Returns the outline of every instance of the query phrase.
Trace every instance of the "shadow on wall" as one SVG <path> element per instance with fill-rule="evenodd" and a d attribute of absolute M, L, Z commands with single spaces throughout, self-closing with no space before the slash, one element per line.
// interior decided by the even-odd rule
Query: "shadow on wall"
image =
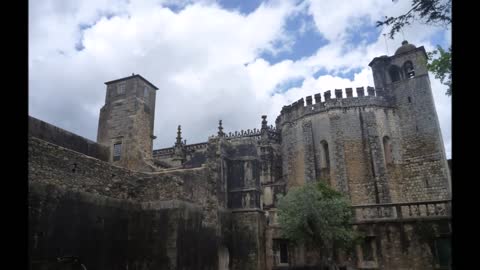
<path fill-rule="evenodd" d="M 452 159 L 448 159 L 447 161 L 450 174 L 451 177 L 452 169 Z"/>
<path fill-rule="evenodd" d="M 101 269 L 105 270 L 124 269 L 137 270 L 160 269 L 196 269 L 200 270 L 215 269 L 218 262 L 217 255 L 217 241 L 215 229 L 202 225 L 203 215 L 199 209 L 185 205 L 171 205 L 146 207 L 134 202 L 124 201 L 88 193 L 67 191 L 52 185 L 29 183 L 29 253 L 31 270 Z M 57 258 L 64 258 L 60 262 Z"/>

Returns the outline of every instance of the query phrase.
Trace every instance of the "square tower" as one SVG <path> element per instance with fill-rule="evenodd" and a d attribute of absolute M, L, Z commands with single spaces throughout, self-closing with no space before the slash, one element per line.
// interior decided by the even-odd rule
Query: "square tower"
<path fill-rule="evenodd" d="M 373 71 L 375 87 L 383 89 L 386 97 L 392 100 L 399 118 L 398 126 L 401 134 L 401 141 L 403 185 L 403 193 L 406 201 L 418 201 L 450 199 L 450 191 L 451 181 L 444 146 L 427 68 L 428 56 L 423 46 L 419 47 L 404 41 L 393 56 L 383 56 L 374 58 L 369 65 Z"/>
<path fill-rule="evenodd" d="M 132 74 L 131 76 L 111 81 L 105 83 L 107 87 L 106 92 L 105 104 L 100 111 L 99 123 L 97 137 L 97 142 L 110 147 L 110 162 L 129 169 L 137 171 L 148 170 L 151 166 L 152 152 L 154 135 L 153 134 L 156 91 L 157 87 L 141 76 Z"/>

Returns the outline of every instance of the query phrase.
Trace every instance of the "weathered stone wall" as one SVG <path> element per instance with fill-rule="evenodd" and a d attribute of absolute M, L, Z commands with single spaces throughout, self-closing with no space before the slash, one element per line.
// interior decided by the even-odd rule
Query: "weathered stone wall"
<path fill-rule="evenodd" d="M 126 79 L 110 83 L 107 86 L 105 105 L 101 108 L 100 113 L 97 141 L 102 144 L 109 147 L 113 156 L 113 145 L 117 143 L 122 143 L 121 156 L 119 161 L 110 160 L 123 167 L 138 171 L 153 171 L 152 163 L 153 131 L 155 104 L 155 89 L 143 80 L 137 77 L 131 77 Z M 124 92 L 119 92 L 119 85 L 124 85 Z"/>
<path fill-rule="evenodd" d="M 361 232 L 365 237 L 370 238 L 370 248 L 373 252 L 372 260 L 366 260 L 364 255 L 365 249 L 365 244 L 360 244 L 356 246 L 354 256 L 349 258 L 345 255 L 344 259 L 344 264 L 359 269 L 371 268 L 380 269 L 408 269 L 417 270 L 440 269 L 436 266 L 439 262 L 438 246 L 435 241 L 440 238 L 450 239 L 451 229 L 450 220 L 432 220 L 430 221 L 404 222 L 382 223 L 370 223 L 358 225 L 357 230 Z M 354 260 L 355 264 L 351 264 Z"/>
<path fill-rule="evenodd" d="M 29 116 L 29 134 L 35 137 L 72 150 L 104 161 L 108 161 L 110 153 L 109 148 L 97 143 L 77 135 L 40 120 L 33 117 Z"/>
<path fill-rule="evenodd" d="M 393 93 L 397 98 L 399 116 L 401 120 L 402 146 L 404 187 L 402 191 L 405 195 L 406 201 L 414 201 L 448 199 L 450 196 L 449 187 L 450 177 L 439 126 L 433 99 L 431 92 L 429 80 L 427 76 L 420 76 L 394 86 Z"/>
<path fill-rule="evenodd" d="M 404 195 L 403 200 L 408 201 L 415 201 L 445 199 L 450 198 L 451 182 L 441 132 L 427 69 L 427 57 L 424 47 L 418 47 L 393 56 L 375 58 L 370 64 L 374 75 L 375 87 L 384 89 L 385 95 L 395 101 L 396 111 L 400 120 L 398 124 L 401 137 L 400 145 L 402 162 L 401 167 L 403 182 L 400 192 Z M 408 76 L 405 69 L 405 63 L 411 62 L 414 72 L 414 76 Z M 390 74 L 392 68 L 398 69 L 399 81 L 393 81 Z"/>
<path fill-rule="evenodd" d="M 176 199 L 194 203 L 202 207 L 207 217 L 206 223 L 216 224 L 216 214 L 218 207 L 217 200 L 214 193 L 216 182 L 208 168 L 200 168 L 185 170 L 176 170 L 154 173 L 146 173 L 134 172 L 64 148 L 44 141 L 34 137 L 29 137 L 29 181 L 56 185 L 74 191 L 82 191 L 118 199 L 132 200 L 141 202 Z"/>
<path fill-rule="evenodd" d="M 232 264 L 230 269 L 235 270 L 260 270 L 265 269 L 265 216 L 263 211 L 249 211 L 237 210 L 232 213 L 232 244 L 231 248 L 232 256 Z"/>
<path fill-rule="evenodd" d="M 198 143 L 196 144 L 184 145 L 185 153 L 185 160 L 184 164 L 179 164 L 178 160 L 175 159 L 175 148 L 173 147 L 153 150 L 153 160 L 155 164 L 161 167 L 167 168 L 176 167 L 189 168 L 193 168 L 200 167 L 207 162 L 207 153 L 208 143 Z"/>
<path fill-rule="evenodd" d="M 387 100 L 382 97 L 352 97 L 341 99 L 331 99 L 319 104 L 309 105 L 314 108 L 311 112 L 298 105 L 282 115 L 277 123 L 281 127 L 282 137 L 283 176 L 287 178 L 288 186 L 300 185 L 306 182 L 316 180 L 324 180 L 349 196 L 353 204 L 376 203 L 400 200 L 396 191 L 399 181 L 398 163 L 401 163 L 399 143 L 400 137 L 398 126 L 399 121 L 394 109 Z M 389 137 L 392 143 L 394 162 L 388 170 L 385 160 L 382 139 L 385 135 Z M 380 101 L 374 103 L 375 98 Z"/>
<path fill-rule="evenodd" d="M 115 199 L 96 194 L 67 190 L 56 185 L 33 182 L 29 185 L 29 239 L 30 269 L 57 269 L 56 257 L 75 256 L 89 269 L 136 269 L 140 270 L 155 269 L 218 269 L 217 246 L 221 242 L 215 228 L 204 226 L 202 210 L 188 203 L 173 201 L 142 203 L 126 200 Z"/>

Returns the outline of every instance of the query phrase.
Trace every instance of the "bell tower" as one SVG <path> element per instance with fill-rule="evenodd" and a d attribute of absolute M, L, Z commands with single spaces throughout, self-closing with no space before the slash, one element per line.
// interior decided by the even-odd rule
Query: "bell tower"
<path fill-rule="evenodd" d="M 450 199 L 450 176 L 442 137 L 427 68 L 428 57 L 423 46 L 417 47 L 404 40 L 393 56 L 382 56 L 374 58 L 369 65 L 372 69 L 375 87 L 384 90 L 386 98 L 390 99 L 395 106 L 395 110 L 398 114 L 398 126 L 401 136 L 403 172 L 403 189 L 405 200 L 410 201 L 433 200 Z"/>
<path fill-rule="evenodd" d="M 110 162 L 135 171 L 149 170 L 152 157 L 153 140 L 155 137 L 153 133 L 156 91 L 158 88 L 140 75 L 131 74 L 132 76 L 106 82 L 106 95 L 105 104 L 100 111 L 99 123 L 97 137 L 97 142 L 110 147 Z"/>

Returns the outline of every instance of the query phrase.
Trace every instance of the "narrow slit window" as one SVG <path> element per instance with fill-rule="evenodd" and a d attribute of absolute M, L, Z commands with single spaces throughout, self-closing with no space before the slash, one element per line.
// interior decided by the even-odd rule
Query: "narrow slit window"
<path fill-rule="evenodd" d="M 144 89 L 144 98 L 145 102 L 148 102 L 149 100 L 149 90 L 146 86 Z"/>
<path fill-rule="evenodd" d="M 387 136 L 386 135 L 383 139 L 384 155 L 385 159 L 385 163 L 388 165 L 393 163 L 392 152 L 391 142 L 389 137 Z"/>
<path fill-rule="evenodd" d="M 284 264 L 288 263 L 288 249 L 287 242 L 285 241 L 281 241 L 280 244 L 280 263 Z"/>
<path fill-rule="evenodd" d="M 116 143 L 118 144 L 114 144 L 113 155 L 113 160 L 116 161 L 120 160 L 121 156 L 121 148 L 122 144 L 120 143 Z"/>
<path fill-rule="evenodd" d="M 329 147 L 327 142 L 326 141 L 322 141 L 321 143 L 323 152 L 323 160 L 324 158 L 323 166 L 324 168 L 329 169 L 330 167 L 329 150 Z"/>

